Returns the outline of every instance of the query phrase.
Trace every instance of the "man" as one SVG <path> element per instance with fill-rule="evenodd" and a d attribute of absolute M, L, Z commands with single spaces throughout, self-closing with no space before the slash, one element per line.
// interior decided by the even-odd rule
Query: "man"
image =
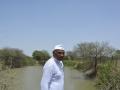
<path fill-rule="evenodd" d="M 50 58 L 45 64 L 43 68 L 43 74 L 41 82 L 41 90 L 64 90 L 64 78 L 63 63 L 62 61 L 64 57 L 64 48 L 60 45 L 56 45 L 54 48 L 53 53 L 53 57 Z"/>

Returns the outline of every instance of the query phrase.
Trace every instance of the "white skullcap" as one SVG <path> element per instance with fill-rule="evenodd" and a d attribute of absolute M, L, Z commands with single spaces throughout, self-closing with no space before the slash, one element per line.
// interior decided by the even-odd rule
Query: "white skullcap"
<path fill-rule="evenodd" d="M 56 45 L 54 48 L 54 50 L 59 49 L 60 50 L 64 50 L 63 46 L 61 45 Z"/>

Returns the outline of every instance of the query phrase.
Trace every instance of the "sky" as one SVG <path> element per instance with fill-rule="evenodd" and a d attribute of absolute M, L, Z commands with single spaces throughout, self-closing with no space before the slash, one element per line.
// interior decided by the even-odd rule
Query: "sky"
<path fill-rule="evenodd" d="M 33 51 L 36 50 L 46 50 L 50 53 L 51 53 L 54 46 L 58 44 L 62 44 L 64 47 L 66 51 L 72 50 L 74 46 L 78 44 L 78 43 L 87 42 L 96 42 L 96 41 L 100 42 L 104 41 L 109 43 L 112 46 L 120 50 L 120 0 L 0 0 L 0 47 L 1 49 L 5 47 L 16 48 L 23 50 L 23 52 L 27 55 L 31 56 Z"/>

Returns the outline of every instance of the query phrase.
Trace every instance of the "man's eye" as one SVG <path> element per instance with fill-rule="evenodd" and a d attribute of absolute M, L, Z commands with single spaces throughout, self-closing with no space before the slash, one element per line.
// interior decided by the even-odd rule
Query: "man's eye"
<path fill-rule="evenodd" d="M 58 54 L 64 54 L 64 52 L 58 52 Z"/>

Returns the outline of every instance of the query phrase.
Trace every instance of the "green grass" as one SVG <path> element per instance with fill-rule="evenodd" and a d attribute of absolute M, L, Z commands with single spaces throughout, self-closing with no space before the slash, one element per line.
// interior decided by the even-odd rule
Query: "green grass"
<path fill-rule="evenodd" d="M 109 62 L 104 64 L 103 64 L 99 66 L 99 68 L 97 78 L 96 85 L 98 89 L 99 90 L 120 90 L 120 68 L 119 70 L 116 66 L 115 67 L 113 63 Z"/>
<path fill-rule="evenodd" d="M 83 60 L 85 61 L 75 60 L 64 60 L 63 62 L 65 66 L 74 67 L 72 68 L 76 69 L 80 71 L 84 71 L 88 70 L 91 66 L 91 62 L 89 61 L 87 61 Z"/>

